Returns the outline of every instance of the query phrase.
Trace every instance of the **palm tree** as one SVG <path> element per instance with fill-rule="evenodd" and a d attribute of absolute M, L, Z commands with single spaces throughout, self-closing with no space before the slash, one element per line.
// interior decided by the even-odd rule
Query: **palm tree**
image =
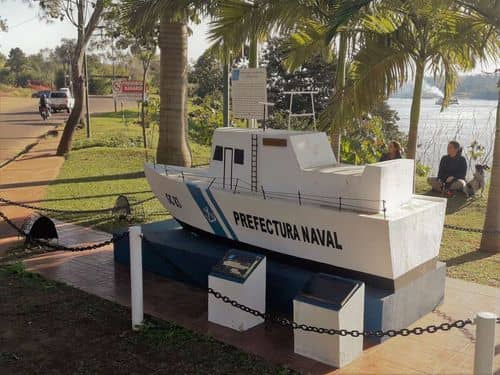
<path fill-rule="evenodd" d="M 191 165 L 191 153 L 188 145 L 187 134 L 187 50 L 188 30 L 186 22 L 170 22 L 169 18 L 163 17 L 160 22 L 159 46 L 160 50 L 160 117 L 159 136 L 157 152 L 157 159 L 158 163 L 186 166 Z"/>
<path fill-rule="evenodd" d="M 424 74 L 428 71 L 434 74 L 434 78 L 443 77 L 445 84 L 445 96 L 442 107 L 446 107 L 458 81 L 458 72 L 472 69 L 479 62 L 498 55 L 498 43 L 491 26 L 482 22 L 474 14 L 446 1 L 442 3 L 429 0 L 402 3 L 389 0 L 372 6 L 366 9 L 361 21 L 365 30 L 358 50 L 351 65 L 351 82 L 343 92 L 342 101 L 334 100 L 325 115 L 330 116 L 348 108 L 350 112 L 345 116 L 352 117 L 369 109 L 374 102 L 388 96 L 410 79 L 414 79 L 414 89 L 410 117 L 409 142 L 407 156 L 414 159 L 416 155 L 419 117 Z"/>
<path fill-rule="evenodd" d="M 205 1 L 173 0 L 124 0 L 124 16 L 137 27 L 146 29 L 160 21 L 159 37 L 160 59 L 161 63 L 160 74 L 160 131 L 157 152 L 157 159 L 158 163 L 185 166 L 191 165 L 192 160 L 187 138 L 188 133 L 187 126 L 187 75 L 188 21 L 196 19 L 199 15 L 209 12 L 216 2 Z"/>
<path fill-rule="evenodd" d="M 498 98 L 496 118 L 496 127 L 494 147 L 493 157 L 493 161 L 488 199 L 486 213 L 485 223 L 483 229 L 483 233 L 480 246 L 480 251 L 496 252 L 500 252 L 500 79 L 497 84 L 498 90 Z"/>
<path fill-rule="evenodd" d="M 329 21 L 329 17 L 332 12 L 340 14 L 344 11 L 345 3 L 340 7 L 334 2 L 326 0 L 255 0 L 251 3 L 241 0 L 227 0 L 221 2 L 222 6 L 216 18 L 212 23 L 211 36 L 214 41 L 223 39 L 232 46 L 240 45 L 250 39 L 250 67 L 255 67 L 255 47 L 257 40 L 262 40 L 275 33 L 293 33 L 290 45 L 290 54 L 287 64 L 292 71 L 319 50 L 329 55 L 328 50 L 332 48 L 337 35 L 336 30 L 343 23 L 347 23 L 349 19 L 334 23 Z M 349 46 L 349 37 L 347 32 L 341 32 L 338 54 L 338 63 L 335 88 L 336 92 L 342 93 L 345 83 L 345 75 L 347 64 L 347 50 Z M 342 122 L 342 111 L 335 122 L 336 126 L 332 126 L 332 145 L 338 159 L 340 147 L 340 126 Z M 348 6 L 357 8 L 366 3 L 366 0 L 353 0 Z"/>

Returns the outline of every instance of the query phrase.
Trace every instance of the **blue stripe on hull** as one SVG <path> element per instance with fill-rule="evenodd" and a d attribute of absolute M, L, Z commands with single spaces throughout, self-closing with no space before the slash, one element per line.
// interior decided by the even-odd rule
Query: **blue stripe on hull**
<path fill-rule="evenodd" d="M 221 237 L 228 238 L 222 226 L 217 219 L 209 204 L 203 195 L 201 189 L 197 186 L 193 184 L 187 183 L 187 186 L 193 198 L 200 209 L 203 215 L 211 227 L 214 233 L 215 234 Z"/>
<path fill-rule="evenodd" d="M 233 240 L 238 240 L 237 236 L 236 235 L 228 221 L 220 207 L 215 199 L 215 198 L 209 189 L 207 189 L 206 192 L 210 200 L 221 218 L 224 224 L 230 233 L 230 236 L 231 234 Z"/>

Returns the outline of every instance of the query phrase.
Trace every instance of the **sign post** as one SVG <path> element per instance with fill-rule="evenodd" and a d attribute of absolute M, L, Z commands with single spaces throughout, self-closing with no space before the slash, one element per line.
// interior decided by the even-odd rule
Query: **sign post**
<path fill-rule="evenodd" d="M 267 103 L 266 72 L 266 68 L 250 68 L 246 69 L 236 69 L 232 71 L 232 90 L 233 116 L 236 118 L 251 120 L 264 120 L 267 116 L 267 107 L 263 112 L 263 107 L 261 103 Z"/>
<path fill-rule="evenodd" d="M 124 117 L 123 106 L 123 102 L 130 101 L 134 101 L 142 104 L 142 107 L 144 107 L 144 101 L 148 100 L 147 99 L 147 94 L 146 93 L 147 87 L 144 86 L 144 81 L 138 80 L 113 80 L 112 85 L 113 97 L 115 101 L 119 100 L 122 104 L 122 117 Z M 142 110 L 142 128 L 144 148 L 148 147 L 147 146 L 144 119 L 144 108 Z M 141 118 L 140 112 L 139 117 Z"/>
<path fill-rule="evenodd" d="M 135 80 L 114 80 L 112 85 L 113 95 L 114 99 L 120 101 L 142 101 L 143 81 Z"/>

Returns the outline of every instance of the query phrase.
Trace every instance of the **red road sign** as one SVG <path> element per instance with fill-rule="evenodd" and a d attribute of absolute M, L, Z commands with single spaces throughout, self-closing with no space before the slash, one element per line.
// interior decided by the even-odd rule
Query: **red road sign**
<path fill-rule="evenodd" d="M 124 100 L 129 100 L 134 101 L 141 100 L 142 98 L 143 85 L 143 81 L 137 80 L 114 80 L 112 86 L 113 90 L 113 94 L 117 99 Z"/>

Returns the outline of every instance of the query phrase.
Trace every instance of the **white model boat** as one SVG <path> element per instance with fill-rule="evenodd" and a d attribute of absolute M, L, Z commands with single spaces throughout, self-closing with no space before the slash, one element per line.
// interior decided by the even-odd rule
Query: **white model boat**
<path fill-rule="evenodd" d="M 184 168 L 171 166 L 146 164 L 145 174 L 155 195 L 177 220 L 186 227 L 269 251 L 271 255 L 280 254 L 300 262 L 317 264 L 345 271 L 360 279 L 381 281 L 386 286 L 395 288 L 431 268 L 435 267 L 440 245 L 446 205 L 446 199 L 413 195 L 414 160 L 400 159 L 363 166 L 337 164 L 325 133 L 233 128 L 220 128 L 214 133 L 210 166 L 203 168 Z"/>

